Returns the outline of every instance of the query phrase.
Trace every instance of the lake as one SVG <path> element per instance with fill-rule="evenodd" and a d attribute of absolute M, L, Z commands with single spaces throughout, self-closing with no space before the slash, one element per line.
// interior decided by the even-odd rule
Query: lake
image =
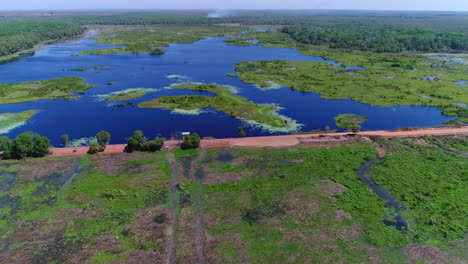
<path fill-rule="evenodd" d="M 401 127 L 416 127 L 435 126 L 454 118 L 443 115 L 437 108 L 428 106 L 409 106 L 377 107 L 350 100 L 325 100 L 315 93 L 304 93 L 285 87 L 277 89 L 261 90 L 254 85 L 244 84 L 238 77 L 230 77 L 225 74 L 235 73 L 235 64 L 244 61 L 272 60 L 309 61 L 327 62 L 339 68 L 339 63 L 327 61 L 322 58 L 302 55 L 297 50 L 282 48 L 269 48 L 258 46 L 236 46 L 226 45 L 224 36 L 202 40 L 192 44 L 173 44 L 166 48 L 167 53 L 160 56 L 141 54 L 93 55 L 73 56 L 82 51 L 116 46 L 95 44 L 95 40 L 85 39 L 70 43 L 49 45 L 37 50 L 34 56 L 21 58 L 17 61 L 0 65 L 0 83 L 11 83 L 51 79 L 68 76 L 76 76 L 84 78 L 86 82 L 97 85 L 79 98 L 72 100 L 44 100 L 20 104 L 0 105 L 0 113 L 16 112 L 35 109 L 41 111 L 25 125 L 15 129 L 6 134 L 11 138 L 25 131 L 33 131 L 50 138 L 53 145 L 59 146 L 61 134 L 69 134 L 71 139 L 93 136 L 97 131 L 106 130 L 112 134 L 112 143 L 124 143 L 134 130 L 141 129 L 147 137 L 163 136 L 167 138 L 179 136 L 182 131 L 198 132 L 202 137 L 209 136 L 218 138 L 237 137 L 237 127 L 244 126 L 248 136 L 256 136 L 282 134 L 277 132 L 267 131 L 257 126 L 248 126 L 244 121 L 236 119 L 213 109 L 206 109 L 199 115 L 187 115 L 177 114 L 165 109 L 140 109 L 135 106 L 118 108 L 98 99 L 97 95 L 133 88 L 164 88 L 181 81 L 213 83 L 238 87 L 238 94 L 255 103 L 273 103 L 283 107 L 279 114 L 292 118 L 302 125 L 300 131 L 309 131 L 329 126 L 336 129 L 334 117 L 340 114 L 347 113 L 368 116 L 370 121 L 362 124 L 363 130 L 395 129 Z M 134 105 L 165 95 L 202 94 L 197 91 L 161 89 L 131 101 Z M 90 67 L 104 64 L 108 67 L 84 71 L 69 71 L 69 69 Z M 178 75 L 187 77 L 180 79 L 169 79 L 168 75 Z M 111 81 L 116 81 L 115 85 L 106 85 Z"/>

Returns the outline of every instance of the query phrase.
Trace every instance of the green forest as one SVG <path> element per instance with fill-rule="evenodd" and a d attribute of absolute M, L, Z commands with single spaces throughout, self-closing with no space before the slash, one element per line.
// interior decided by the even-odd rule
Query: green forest
<path fill-rule="evenodd" d="M 5 56 L 33 48 L 36 45 L 42 42 L 58 39 L 68 38 L 82 34 L 85 31 L 85 27 L 79 25 L 75 25 L 67 23 L 55 22 L 43 22 L 7 21 L 0 21 L 0 56 Z"/>
<path fill-rule="evenodd" d="M 457 51 L 468 51 L 468 35 L 446 32 L 437 32 L 426 30 L 401 26 L 381 25 L 375 25 L 363 23 L 354 23 L 325 26 L 300 26 L 296 25 L 283 27 L 282 32 L 289 34 L 293 39 L 301 43 L 316 45 L 327 45 L 331 48 L 335 48 L 356 49 L 365 51 L 386 52 L 390 52 L 394 53 L 406 51 L 436 52 Z"/>

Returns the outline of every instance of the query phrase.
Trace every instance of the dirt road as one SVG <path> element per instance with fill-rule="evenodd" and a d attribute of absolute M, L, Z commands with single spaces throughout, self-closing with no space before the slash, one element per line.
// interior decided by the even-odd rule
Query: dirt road
<path fill-rule="evenodd" d="M 325 138 L 323 135 L 326 135 L 326 138 L 336 137 L 342 137 L 347 135 L 350 133 L 329 133 L 327 134 L 315 134 L 293 135 L 270 136 L 260 137 L 231 138 L 221 139 L 206 139 L 201 141 L 201 147 L 204 148 L 227 147 L 243 147 L 247 148 L 264 147 L 288 147 L 297 145 L 309 141 L 319 141 Z M 448 127 L 426 128 L 419 129 L 408 131 L 387 131 L 383 130 L 379 131 L 365 131 L 357 133 L 359 136 L 368 137 L 374 136 L 388 138 L 400 138 L 409 137 L 432 136 L 455 135 L 468 135 L 468 126 L 464 126 L 460 127 Z M 52 150 L 52 156 L 85 155 L 89 147 L 77 147 L 75 148 L 56 148 Z M 125 145 L 110 145 L 106 147 L 105 153 L 115 153 L 124 151 Z M 164 149 L 171 149 L 178 146 L 179 141 L 170 140 L 165 142 Z"/>
<path fill-rule="evenodd" d="M 170 201 L 170 207 L 171 217 L 173 221 L 168 231 L 168 242 L 166 263 L 171 264 L 175 263 L 176 259 L 176 254 L 175 235 L 177 228 L 177 221 L 178 223 L 177 214 L 178 209 L 177 192 L 178 176 L 179 174 L 175 159 L 172 152 L 166 152 L 166 156 L 170 163 L 172 174 L 171 184 Z"/>

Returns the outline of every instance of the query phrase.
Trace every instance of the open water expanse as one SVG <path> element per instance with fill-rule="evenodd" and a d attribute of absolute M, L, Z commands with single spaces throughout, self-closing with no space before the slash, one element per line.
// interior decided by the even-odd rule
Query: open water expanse
<path fill-rule="evenodd" d="M 27 124 L 5 134 L 11 138 L 25 131 L 33 131 L 49 137 L 55 146 L 60 145 L 60 136 L 66 133 L 73 139 L 92 136 L 98 131 L 105 130 L 112 134 L 112 143 L 124 143 L 134 130 L 141 129 L 147 137 L 162 136 L 169 138 L 179 135 L 183 131 L 197 132 L 202 136 L 210 136 L 218 138 L 237 137 L 237 127 L 244 126 L 248 136 L 270 135 L 277 133 L 257 127 L 248 126 L 244 121 L 236 119 L 213 109 L 207 109 L 198 115 L 187 115 L 177 114 L 165 109 L 140 109 L 136 107 L 138 103 L 166 95 L 204 94 L 196 91 L 162 89 L 178 82 L 193 82 L 214 83 L 238 87 L 238 94 L 255 103 L 274 103 L 284 108 L 279 113 L 295 120 L 301 125 L 300 131 L 323 129 L 326 125 L 336 129 L 334 117 L 339 114 L 350 113 L 368 116 L 370 121 L 362 124 L 363 130 L 392 129 L 411 126 L 419 127 L 440 125 L 444 122 L 455 118 L 443 115 L 437 108 L 426 106 L 398 106 L 385 108 L 367 105 L 351 100 L 325 100 L 315 93 L 304 93 L 285 87 L 279 89 L 261 90 L 254 85 L 245 84 L 238 78 L 225 75 L 235 72 L 235 64 L 244 61 L 270 60 L 275 59 L 297 61 L 313 61 L 326 62 L 339 67 L 337 63 L 318 57 L 300 55 L 297 50 L 281 48 L 269 48 L 258 46 L 236 46 L 226 45 L 224 37 L 210 38 L 191 44 L 174 44 L 167 48 L 168 53 L 158 56 L 143 54 L 94 55 L 72 56 L 82 51 L 116 46 L 94 44 L 96 40 L 86 39 L 71 43 L 49 45 L 37 51 L 34 56 L 21 58 L 17 61 L 0 65 L 0 83 L 12 83 L 50 79 L 69 76 L 76 76 L 84 78 L 86 82 L 97 86 L 88 90 L 80 98 L 72 100 L 43 100 L 29 103 L 0 105 L 0 113 L 18 112 L 28 110 L 41 110 Z M 130 88 L 150 88 L 161 89 L 131 101 L 135 105 L 119 108 L 99 100 L 97 95 L 124 90 Z M 69 69 L 97 66 L 105 65 L 108 67 L 84 71 L 69 71 Z M 166 78 L 170 75 L 186 76 L 186 78 L 176 79 Z M 110 81 L 116 81 L 115 85 L 106 85 Z"/>

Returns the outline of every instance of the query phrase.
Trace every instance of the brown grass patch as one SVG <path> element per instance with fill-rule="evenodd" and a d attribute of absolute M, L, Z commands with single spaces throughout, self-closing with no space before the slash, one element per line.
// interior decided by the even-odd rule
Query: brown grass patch
<path fill-rule="evenodd" d="M 368 141 L 367 138 L 357 136 L 353 137 L 343 135 L 341 136 L 335 136 L 321 135 L 318 137 L 314 136 L 306 137 L 305 136 L 297 137 L 302 145 L 311 146 L 315 148 L 323 148 L 327 149 L 335 147 L 344 146 L 352 146 L 359 142 Z"/>
<path fill-rule="evenodd" d="M 116 174 L 121 172 L 122 166 L 126 160 L 137 160 L 146 158 L 150 158 L 153 156 L 150 154 L 143 154 L 143 155 L 138 152 L 131 153 L 108 153 L 97 155 L 93 155 L 91 158 L 91 162 L 96 165 L 96 169 L 104 172 L 108 175 Z M 131 170 L 137 170 L 141 168 L 136 168 Z"/>
<path fill-rule="evenodd" d="M 241 180 L 242 179 L 244 175 L 241 173 L 216 173 L 213 168 L 208 167 L 204 165 L 203 169 L 205 173 L 205 177 L 203 180 L 203 184 L 208 184 L 206 185 L 215 184 L 227 183 Z"/>
<path fill-rule="evenodd" d="M 62 159 L 58 160 L 43 160 L 39 161 L 35 160 L 28 160 L 21 164 L 19 168 L 19 174 L 21 178 L 25 181 L 36 180 L 45 178 L 57 172 L 65 172 L 69 171 L 74 164 L 75 163 L 75 159 Z"/>
<path fill-rule="evenodd" d="M 128 264 L 157 264 L 165 262 L 163 260 L 165 256 L 161 253 L 159 252 L 149 251 L 138 250 L 131 252 L 126 262 Z"/>
<path fill-rule="evenodd" d="M 171 226 L 174 219 L 171 219 L 171 215 L 166 208 L 158 207 L 151 207 L 149 208 L 141 209 L 138 214 L 136 223 L 127 225 L 128 231 L 135 234 L 134 238 L 136 246 L 144 247 L 149 241 L 156 248 L 161 252 L 165 252 L 167 247 L 167 242 L 166 229 Z M 159 216 L 164 216 L 165 219 L 163 223 L 156 223 L 155 218 Z"/>
<path fill-rule="evenodd" d="M 98 215 L 94 210 L 90 210 L 80 209 L 72 208 L 74 209 L 63 209 L 58 212 L 58 216 L 63 217 L 70 217 L 68 216 L 77 217 L 82 217 L 86 218 L 95 217 Z"/>
<path fill-rule="evenodd" d="M 427 245 L 422 245 L 415 243 L 411 243 L 404 248 L 404 252 L 408 259 L 410 263 L 417 263 L 422 261 L 427 264 L 441 264 L 445 263 L 462 264 L 467 262 L 460 259 L 450 257 L 449 254 L 435 247 Z"/>
<path fill-rule="evenodd" d="M 196 263 L 195 238 L 195 217 L 192 208 L 182 208 L 180 214 L 178 222 L 178 226 L 176 236 L 176 243 L 177 247 L 176 254 L 176 263 Z"/>
<path fill-rule="evenodd" d="M 67 263 L 75 264 L 88 263 L 87 260 L 88 259 L 99 252 L 102 251 L 109 254 L 119 254 L 123 252 L 123 249 L 119 247 L 119 241 L 115 237 L 113 231 L 109 231 L 102 236 L 91 238 L 84 241 L 85 243 L 89 243 L 91 246 L 71 253 L 66 256 Z"/>
<path fill-rule="evenodd" d="M 224 237 L 210 235 L 209 229 L 210 231 L 220 224 L 221 219 L 207 214 L 203 214 L 203 223 L 205 227 L 205 260 L 206 263 L 249 263 L 249 260 L 247 250 L 248 246 L 244 241 L 240 234 L 234 233 L 230 233 L 223 236 Z M 236 260 L 231 259 L 227 256 L 221 256 L 221 259 L 218 259 L 216 248 L 224 244 L 228 244 L 234 247 L 238 253 L 238 259 Z"/>
<path fill-rule="evenodd" d="M 129 174 L 138 174 L 142 173 L 146 171 L 154 170 L 156 169 L 156 165 L 154 164 L 147 164 L 140 167 L 127 170 Z"/>
<path fill-rule="evenodd" d="M 339 194 L 344 193 L 347 189 L 345 186 L 341 185 L 330 180 L 319 180 L 319 187 L 316 188 L 316 191 L 319 193 L 331 198 L 332 202 L 336 203 L 336 196 Z"/>

